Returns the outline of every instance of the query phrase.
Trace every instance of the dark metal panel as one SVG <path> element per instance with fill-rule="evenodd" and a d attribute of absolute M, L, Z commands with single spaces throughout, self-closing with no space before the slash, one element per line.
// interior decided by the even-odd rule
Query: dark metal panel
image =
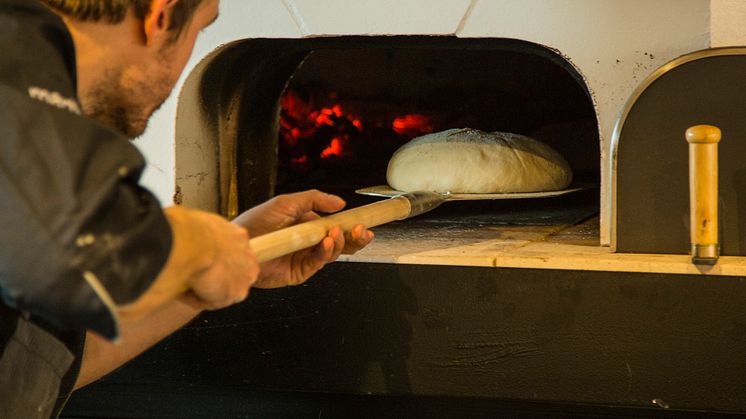
<path fill-rule="evenodd" d="M 673 409 L 746 412 L 746 356 L 746 288 L 741 278 L 591 272 L 341 263 L 328 267 L 306 286 L 270 291 L 254 290 L 246 304 L 206 315 L 110 377 L 84 391 L 80 397 L 152 387 L 177 394 L 191 388 L 208 388 L 218 402 L 222 393 L 276 391 L 302 396 L 311 393 L 469 399 L 618 406 L 638 408 L 666 405 Z M 121 414 L 131 407 L 118 405 Z"/>
<path fill-rule="evenodd" d="M 721 246 L 723 255 L 746 255 L 746 225 L 741 220 L 746 220 L 746 117 L 746 77 L 746 55 L 722 55 L 702 58 L 671 69 L 656 80 L 642 93 L 633 106 L 622 128 L 619 140 L 617 178 L 617 250 L 622 252 L 671 253 L 685 254 L 689 252 L 688 207 L 688 145 L 684 138 L 685 130 L 691 126 L 704 123 L 719 126 L 724 133 L 720 148 Z"/>

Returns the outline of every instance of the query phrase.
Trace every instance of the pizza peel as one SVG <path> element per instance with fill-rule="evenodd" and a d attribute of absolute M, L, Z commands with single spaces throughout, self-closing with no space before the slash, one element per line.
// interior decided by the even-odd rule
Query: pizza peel
<path fill-rule="evenodd" d="M 324 239 L 332 227 L 337 226 L 345 233 L 350 232 L 355 225 L 360 224 L 370 228 L 394 221 L 410 218 L 434 209 L 444 202 L 451 201 L 542 198 L 558 196 L 590 188 L 590 186 L 576 185 L 563 190 L 538 192 L 506 193 L 476 194 L 422 191 L 410 192 L 397 191 L 386 185 L 381 185 L 357 190 L 356 193 L 365 195 L 389 198 L 384 200 L 340 212 L 311 221 L 299 224 L 251 239 L 250 244 L 260 263 L 316 245 Z"/>
<path fill-rule="evenodd" d="M 250 245 L 260 263 L 316 245 L 326 237 L 330 229 L 337 226 L 345 233 L 350 232 L 355 225 L 361 224 L 369 228 L 387 223 L 412 217 L 434 209 L 447 199 L 449 194 L 424 191 L 402 193 L 384 200 L 340 212 L 321 218 L 282 229 L 250 239 Z"/>
<path fill-rule="evenodd" d="M 590 185 L 577 185 L 571 185 L 567 188 L 561 190 L 533 192 L 517 192 L 495 193 L 447 193 L 445 201 L 481 200 L 525 199 L 555 197 L 591 188 Z M 385 197 L 392 197 L 406 193 L 406 192 L 396 190 L 387 185 L 379 185 L 356 190 L 355 192 L 362 195 Z"/>

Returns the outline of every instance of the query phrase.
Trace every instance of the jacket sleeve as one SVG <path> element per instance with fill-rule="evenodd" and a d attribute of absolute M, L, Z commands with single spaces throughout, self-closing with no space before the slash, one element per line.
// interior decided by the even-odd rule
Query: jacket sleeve
<path fill-rule="evenodd" d="M 171 231 L 158 202 L 150 192 L 137 184 L 145 162 L 142 155 L 127 139 L 87 118 L 33 99 L 16 89 L 0 84 L 0 163 L 0 292 L 5 303 L 15 308 L 43 317 L 57 326 L 93 330 L 110 339 L 119 336 L 115 306 L 133 301 L 153 282 L 167 260 L 171 246 Z"/>

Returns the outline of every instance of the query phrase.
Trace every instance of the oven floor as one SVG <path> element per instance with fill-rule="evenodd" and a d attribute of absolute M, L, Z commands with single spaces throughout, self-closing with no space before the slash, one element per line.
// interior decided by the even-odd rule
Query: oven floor
<path fill-rule="evenodd" d="M 360 262 L 403 263 L 469 266 L 496 266 L 497 257 L 515 253 L 529 246 L 541 243 L 561 244 L 602 249 L 599 244 L 599 226 L 598 217 L 580 212 L 573 214 L 564 214 L 565 220 L 558 220 L 554 217 L 541 219 L 537 222 L 528 223 L 504 222 L 487 222 L 474 215 L 466 216 L 461 220 L 437 218 L 419 220 L 415 219 L 383 225 L 372 229 L 376 235 L 375 240 L 366 248 L 354 255 L 343 256 L 342 260 Z"/>
<path fill-rule="evenodd" d="M 409 224 L 405 221 L 373 228 L 377 238 L 366 248 L 354 255 L 343 255 L 340 260 L 350 262 L 389 263 L 491 267 L 658 273 L 715 275 L 726 276 L 746 276 L 746 257 L 722 256 L 715 266 L 700 266 L 692 264 L 690 255 L 656 254 L 631 254 L 613 253 L 609 248 L 600 245 L 599 222 L 598 215 L 574 223 L 563 223 L 543 225 L 472 225 L 456 228 L 452 224 L 422 221 Z"/>
<path fill-rule="evenodd" d="M 394 222 L 373 228 L 377 239 L 359 254 L 346 259 L 352 261 L 379 262 L 424 263 L 431 259 L 429 263 L 471 266 L 494 266 L 495 253 L 501 253 L 558 235 L 572 227 L 582 225 L 583 242 L 577 244 L 599 245 L 598 222 L 598 194 L 594 189 L 552 198 L 485 201 L 457 201 L 444 203 L 435 210 L 410 219 Z"/>

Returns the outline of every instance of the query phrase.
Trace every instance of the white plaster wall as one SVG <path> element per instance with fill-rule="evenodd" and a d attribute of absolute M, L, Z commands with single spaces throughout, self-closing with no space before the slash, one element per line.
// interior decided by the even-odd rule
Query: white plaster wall
<path fill-rule="evenodd" d="M 742 46 L 746 45 L 746 1 L 742 0 L 711 0 L 711 46 L 715 47 L 730 46 Z"/>
<path fill-rule="evenodd" d="M 523 39 L 554 48 L 569 59 L 586 79 L 597 106 L 604 159 L 608 156 L 609 139 L 619 110 L 640 81 L 662 64 L 690 51 L 706 48 L 710 45 L 710 28 L 714 21 L 725 39 L 734 39 L 735 28 L 726 30 L 735 21 L 729 8 L 746 9 L 746 1 L 741 0 L 376 0 L 222 0 L 219 20 L 201 36 L 185 72 L 189 73 L 201 59 L 218 46 L 237 39 L 258 38 L 292 38 L 345 35 L 418 34 L 454 35 L 461 37 L 502 37 Z M 164 204 L 171 204 L 174 190 L 174 131 L 176 108 L 175 93 L 155 115 L 145 135 L 137 141 L 150 163 L 143 182 L 153 189 Z M 608 229 L 602 225 L 602 242 L 608 243 Z M 608 214 L 606 199 L 602 199 L 602 218 Z M 608 172 L 603 169 L 602 189 L 606 189 Z M 180 92 L 183 77 L 174 91 Z M 713 16 L 711 21 L 710 13 L 711 1 Z"/>
<path fill-rule="evenodd" d="M 422 34 L 447 35 L 456 33 L 462 20 L 473 0 L 301 0 L 288 0 L 285 2 L 293 11 L 304 35 L 346 35 L 353 34 L 384 35 L 388 34 L 409 35 Z"/>

